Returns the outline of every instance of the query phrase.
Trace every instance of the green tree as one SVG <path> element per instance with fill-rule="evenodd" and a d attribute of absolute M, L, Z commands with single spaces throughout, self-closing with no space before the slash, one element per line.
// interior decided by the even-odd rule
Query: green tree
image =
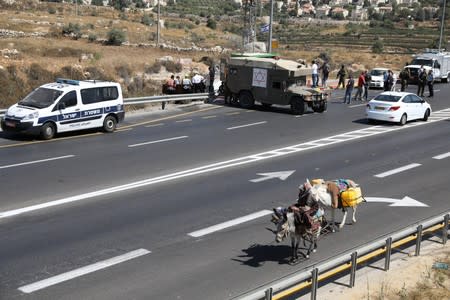
<path fill-rule="evenodd" d="M 215 30 L 217 26 L 217 25 L 216 21 L 211 18 L 208 18 L 206 26 L 211 29 Z"/>
<path fill-rule="evenodd" d="M 116 28 L 112 28 L 107 34 L 107 39 L 106 44 L 110 45 L 114 45 L 119 46 L 124 42 L 126 41 L 126 33 L 121 30 Z"/>
<path fill-rule="evenodd" d="M 382 41 L 380 40 L 376 40 L 372 45 L 372 52 L 375 53 L 380 54 L 378 53 L 383 53 L 384 49 L 384 45 Z"/>
<path fill-rule="evenodd" d="M 92 0 L 91 3 L 91 5 L 99 6 L 103 6 L 103 0 Z"/>

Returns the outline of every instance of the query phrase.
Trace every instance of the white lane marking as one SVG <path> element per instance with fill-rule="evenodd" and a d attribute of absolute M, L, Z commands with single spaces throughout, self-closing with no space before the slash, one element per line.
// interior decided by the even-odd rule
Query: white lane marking
<path fill-rule="evenodd" d="M 159 123 L 155 124 L 145 125 L 144 127 L 150 128 L 151 127 L 155 127 L 162 126 L 165 124 L 163 123 Z"/>
<path fill-rule="evenodd" d="M 218 116 L 214 115 L 210 115 L 212 116 L 207 116 L 201 117 L 204 119 L 216 118 Z"/>
<path fill-rule="evenodd" d="M 0 166 L 0 169 L 2 169 L 14 167 L 20 166 L 33 164 L 45 162 L 50 161 L 63 159 L 68 158 L 75 157 L 75 155 L 67 155 L 65 156 L 57 157 L 32 161 L 20 163 L 10 165 Z"/>
<path fill-rule="evenodd" d="M 146 142 L 130 145 L 127 146 L 129 147 L 137 147 L 139 146 L 151 144 L 164 142 L 169 141 L 181 139 L 188 138 L 188 136 L 181 136 L 177 137 L 170 138 L 159 140 Z"/>
<path fill-rule="evenodd" d="M 185 119 L 184 120 L 180 120 L 174 121 L 177 123 L 190 122 L 193 120 L 191 119 Z"/>
<path fill-rule="evenodd" d="M 239 166 L 256 162 L 271 158 L 283 156 L 298 152 L 307 151 L 315 148 L 324 147 L 335 144 L 368 137 L 388 132 L 406 129 L 409 126 L 375 126 L 367 128 L 386 128 L 383 132 L 366 131 L 362 129 L 327 137 L 327 139 L 339 139 L 335 141 L 331 141 L 327 144 L 315 144 L 318 140 L 300 144 L 292 145 L 285 147 L 251 155 L 240 157 L 233 159 L 182 171 L 153 178 L 150 178 L 127 184 L 86 193 L 35 205 L 2 212 L 0 212 L 0 219 L 18 215 L 29 212 L 73 202 L 123 191 L 163 182 L 215 171 L 236 166 Z M 430 124 L 442 120 L 450 119 L 450 113 L 438 119 L 426 122 L 421 122 L 422 125 Z M 438 112 L 450 112 L 450 108 Z M 365 135 L 359 135 L 360 132 L 365 132 Z M 346 139 L 339 140 L 342 137 L 346 137 Z M 356 132 L 356 136 L 351 135 Z"/>
<path fill-rule="evenodd" d="M 231 127 L 227 128 L 227 130 L 232 130 L 245 127 L 253 126 L 267 123 L 267 121 L 262 121 L 260 122 L 259 122 L 243 125 Z"/>
<path fill-rule="evenodd" d="M 450 152 L 449 152 L 439 155 L 433 157 L 433 159 L 437 159 L 438 160 L 443 159 L 449 157 L 450 157 Z"/>
<path fill-rule="evenodd" d="M 138 249 L 119 256 L 118 256 L 102 261 L 83 267 L 46 279 L 27 285 L 17 288 L 21 291 L 25 293 L 31 293 L 65 281 L 91 273 L 132 259 L 151 253 L 151 251 L 144 249 Z"/>
<path fill-rule="evenodd" d="M 241 113 L 239 112 L 229 112 L 231 113 L 226 113 L 226 115 L 237 115 Z"/>
<path fill-rule="evenodd" d="M 241 217 L 222 223 L 212 226 L 196 231 L 187 234 L 190 236 L 195 237 L 200 237 L 217 231 L 244 223 L 264 216 L 268 215 L 272 213 L 272 211 L 268 210 L 264 210 L 254 213 Z"/>
<path fill-rule="evenodd" d="M 373 176 L 380 178 L 386 177 L 391 175 L 399 173 L 407 170 L 421 166 L 422 165 L 417 163 L 414 163 L 388 171 L 375 175 Z"/>

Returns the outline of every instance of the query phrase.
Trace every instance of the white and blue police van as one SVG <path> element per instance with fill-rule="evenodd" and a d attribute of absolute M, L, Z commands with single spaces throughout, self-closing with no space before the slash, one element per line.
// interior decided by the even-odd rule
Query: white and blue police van
<path fill-rule="evenodd" d="M 58 78 L 54 83 L 45 84 L 35 89 L 22 100 L 8 108 L 1 122 L 2 130 L 6 132 L 22 132 L 40 135 L 42 139 L 51 139 L 58 133 L 94 128 L 101 128 L 106 132 L 113 132 L 119 122 L 123 121 L 125 115 L 121 88 L 120 84 L 113 82 L 93 80 L 75 80 Z"/>

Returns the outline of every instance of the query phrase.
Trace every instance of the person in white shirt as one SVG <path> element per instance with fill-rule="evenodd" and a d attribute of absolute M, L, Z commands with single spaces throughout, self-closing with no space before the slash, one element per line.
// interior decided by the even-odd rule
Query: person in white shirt
<path fill-rule="evenodd" d="M 313 60 L 312 63 L 312 86 L 313 88 L 318 87 L 318 78 L 319 80 L 318 71 L 318 66 L 315 60 Z"/>
<path fill-rule="evenodd" d="M 194 93 L 203 92 L 204 92 L 204 77 L 201 75 L 197 73 L 194 73 L 196 74 L 192 77 L 193 91 Z"/>

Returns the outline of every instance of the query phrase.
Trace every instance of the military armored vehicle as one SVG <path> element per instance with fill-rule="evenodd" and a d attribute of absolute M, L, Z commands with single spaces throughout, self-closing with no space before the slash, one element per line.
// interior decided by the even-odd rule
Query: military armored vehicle
<path fill-rule="evenodd" d="M 243 108 L 252 108 L 257 101 L 267 108 L 273 105 L 289 105 L 293 114 L 302 115 L 309 107 L 315 112 L 323 112 L 326 110 L 329 93 L 324 89 L 307 87 L 306 77 L 311 75 L 312 69 L 306 66 L 306 64 L 279 58 L 273 54 L 263 54 L 246 53 L 242 54 L 233 54 L 227 59 L 221 60 L 221 79 L 225 88 L 225 102 L 237 103 Z"/>

